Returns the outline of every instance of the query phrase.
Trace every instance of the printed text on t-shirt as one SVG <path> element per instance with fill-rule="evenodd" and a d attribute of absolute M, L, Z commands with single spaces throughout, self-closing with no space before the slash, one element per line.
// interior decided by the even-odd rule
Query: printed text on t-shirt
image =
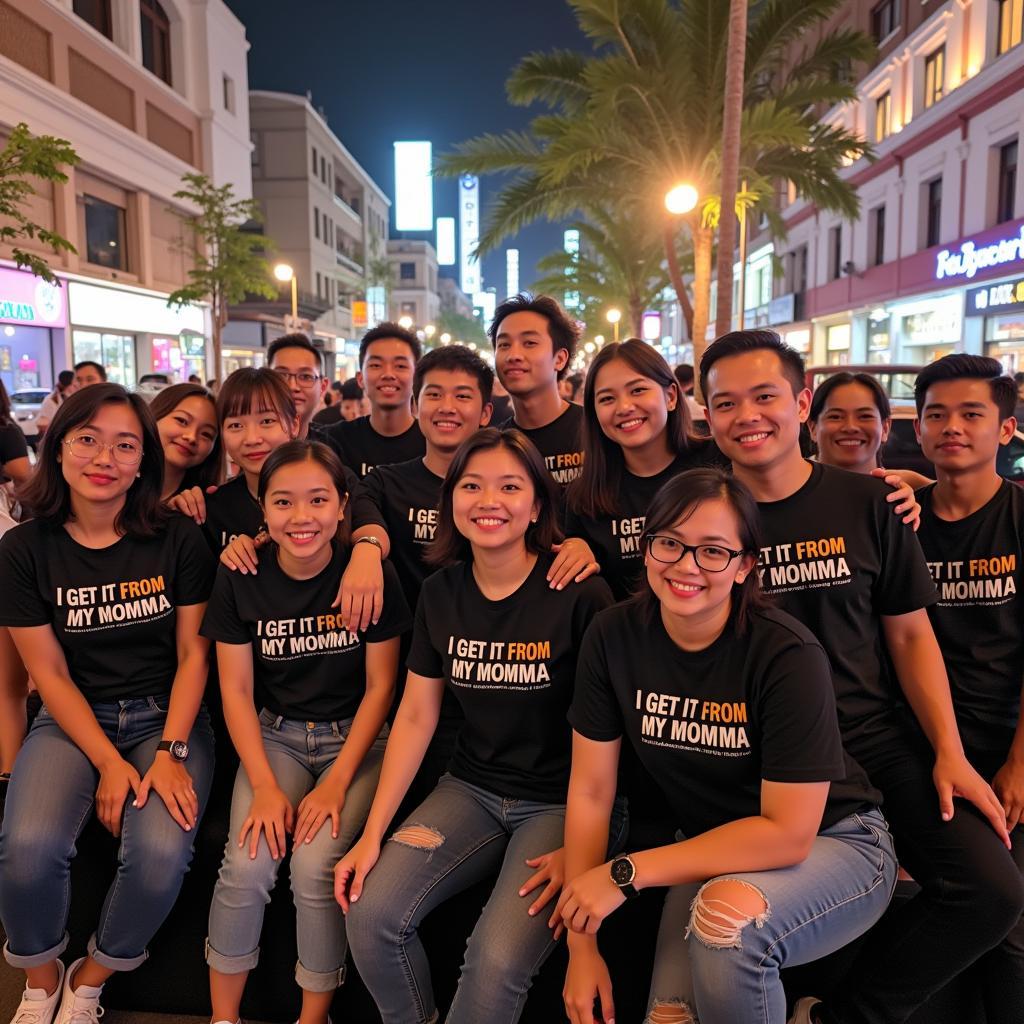
<path fill-rule="evenodd" d="M 551 640 L 533 641 L 502 641 L 476 640 L 450 635 L 447 650 L 452 657 L 451 685 L 479 689 L 498 688 L 502 689 L 543 688 L 550 685 L 550 672 L 547 662 L 551 655 Z"/>
<path fill-rule="evenodd" d="M 1016 585 L 1014 577 L 1016 570 L 1016 554 L 998 556 L 974 558 L 966 560 L 928 562 L 928 567 L 939 590 L 939 604 L 1000 604 L 1016 594 Z"/>
<path fill-rule="evenodd" d="M 643 743 L 722 756 L 742 756 L 749 752 L 750 744 L 746 731 L 747 709 L 745 701 L 719 701 L 654 692 L 637 689 L 635 708 L 643 713 L 641 725 L 641 739 Z"/>
<path fill-rule="evenodd" d="M 277 660 L 297 657 L 308 654 L 317 654 L 327 651 L 341 651 L 357 646 L 360 641 L 359 634 L 345 629 L 340 615 L 324 613 L 316 615 L 274 620 L 261 620 L 257 622 L 257 635 L 260 639 L 260 655 L 267 660 Z"/>
<path fill-rule="evenodd" d="M 70 632 L 95 630 L 162 618 L 174 610 L 166 595 L 163 575 L 138 579 L 71 588 L 56 587 L 56 607 L 66 608 L 65 629 Z"/>
<path fill-rule="evenodd" d="M 758 570 L 762 586 L 773 592 L 797 590 L 819 587 L 829 587 L 849 583 L 853 577 L 846 558 L 847 551 L 845 538 L 841 536 L 802 540 L 766 546 L 761 549 Z"/>

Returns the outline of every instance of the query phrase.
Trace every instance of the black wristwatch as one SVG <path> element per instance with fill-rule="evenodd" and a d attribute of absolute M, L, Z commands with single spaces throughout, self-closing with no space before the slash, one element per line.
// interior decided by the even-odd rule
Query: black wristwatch
<path fill-rule="evenodd" d="M 189 752 L 188 744 L 184 741 L 180 740 L 163 740 L 158 743 L 157 750 L 169 752 L 174 761 L 183 762 L 187 759 Z"/>
<path fill-rule="evenodd" d="M 639 894 L 639 890 L 632 884 L 636 874 L 636 868 L 630 857 L 626 855 L 621 855 L 613 859 L 610 866 L 610 877 L 627 899 L 635 897 Z"/>

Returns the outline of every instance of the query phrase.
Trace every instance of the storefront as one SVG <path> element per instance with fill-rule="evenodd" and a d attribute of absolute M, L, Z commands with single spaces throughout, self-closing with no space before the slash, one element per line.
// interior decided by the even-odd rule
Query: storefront
<path fill-rule="evenodd" d="M 168 374 L 174 382 L 186 381 L 191 373 L 206 380 L 206 310 L 197 306 L 169 307 L 164 296 L 72 281 L 68 287 L 69 312 L 71 323 L 72 361 L 91 360 L 101 363 L 106 369 L 109 380 L 133 387 L 144 373 L 158 372 Z"/>
<path fill-rule="evenodd" d="M 888 308 L 893 332 L 900 354 L 899 362 L 924 365 L 963 349 L 963 294 L 958 292 L 928 296 L 903 303 L 891 303 Z"/>
<path fill-rule="evenodd" d="M 9 393 L 29 389 L 52 389 L 56 373 L 64 367 L 64 348 L 67 323 L 67 283 L 52 285 L 24 271 L 0 267 L 0 378 Z"/>
<path fill-rule="evenodd" d="M 970 318 L 983 318 L 982 341 L 984 354 L 999 360 L 1007 372 L 1012 374 L 1024 370 L 1024 277 L 967 290 L 966 299 L 966 316 Z"/>
<path fill-rule="evenodd" d="M 847 365 L 851 362 L 850 355 L 852 333 L 849 321 L 841 323 L 832 324 L 825 327 L 825 360 L 827 365 Z"/>

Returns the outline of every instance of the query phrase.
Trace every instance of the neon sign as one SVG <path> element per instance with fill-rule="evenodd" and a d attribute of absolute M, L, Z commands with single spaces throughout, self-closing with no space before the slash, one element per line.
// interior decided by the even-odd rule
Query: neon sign
<path fill-rule="evenodd" d="M 979 247 L 969 240 L 961 244 L 958 253 L 944 249 L 937 254 L 935 278 L 939 280 L 954 277 L 964 277 L 971 279 L 981 270 L 1024 259 L 1024 225 L 1017 236 L 1000 240 L 990 245 Z"/>

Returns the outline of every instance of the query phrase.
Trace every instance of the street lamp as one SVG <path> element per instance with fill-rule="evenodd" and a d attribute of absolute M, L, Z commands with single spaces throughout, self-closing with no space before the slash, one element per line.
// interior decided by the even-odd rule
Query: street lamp
<path fill-rule="evenodd" d="M 671 214 L 681 215 L 691 212 L 696 206 L 699 199 L 698 191 L 693 185 L 686 183 L 680 183 L 668 191 L 665 196 L 665 207 Z"/>
<path fill-rule="evenodd" d="M 445 332 L 440 335 L 440 340 L 443 345 L 447 345 L 451 343 L 452 338 L 451 333 Z"/>
<path fill-rule="evenodd" d="M 406 330 L 412 329 L 413 324 L 413 320 L 410 316 L 406 315 L 401 317 L 398 322 L 400 327 Z"/>
<path fill-rule="evenodd" d="M 424 332 L 427 338 L 430 339 L 433 337 L 436 331 L 436 328 L 433 324 L 429 324 L 424 327 Z"/>
<path fill-rule="evenodd" d="M 602 346 L 605 342 L 605 337 L 599 334 L 594 336 L 594 343 L 598 346 Z"/>
<path fill-rule="evenodd" d="M 621 320 L 622 314 L 620 310 L 616 308 L 612 308 L 607 311 L 606 316 L 607 321 L 613 326 L 613 338 L 616 343 L 619 339 L 619 324 Z"/>
<path fill-rule="evenodd" d="M 297 278 L 292 267 L 288 264 L 283 262 L 275 265 L 273 269 L 274 278 L 283 283 L 291 282 L 291 313 L 293 320 L 297 318 Z"/>

